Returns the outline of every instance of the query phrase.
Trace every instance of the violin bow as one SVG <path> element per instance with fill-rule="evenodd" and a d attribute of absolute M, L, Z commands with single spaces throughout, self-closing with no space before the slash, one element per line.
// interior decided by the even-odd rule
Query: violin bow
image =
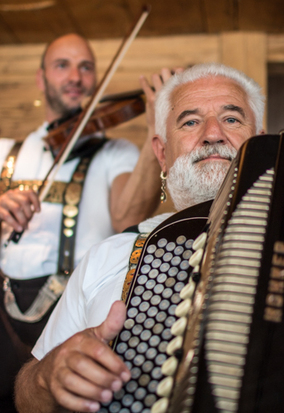
<path fill-rule="evenodd" d="M 48 193 L 55 179 L 55 177 L 60 168 L 68 157 L 93 112 L 100 101 L 104 92 L 121 61 L 144 23 L 150 12 L 150 6 L 144 6 L 140 15 L 136 22 L 134 24 L 128 35 L 126 35 L 121 44 L 112 61 L 100 82 L 92 98 L 83 112 L 82 112 L 73 128 L 67 138 L 65 143 L 55 159 L 54 162 L 43 181 L 39 189 L 39 201 L 42 202 Z M 5 245 L 6 248 L 11 240 L 16 243 L 19 241 L 24 231 L 20 232 L 13 230 L 6 242 Z"/>

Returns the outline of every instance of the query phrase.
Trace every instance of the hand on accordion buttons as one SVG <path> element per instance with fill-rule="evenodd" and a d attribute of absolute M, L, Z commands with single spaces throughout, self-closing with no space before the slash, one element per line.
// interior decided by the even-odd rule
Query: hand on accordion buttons
<path fill-rule="evenodd" d="M 130 372 L 122 361 L 112 350 L 107 344 L 117 335 L 122 328 L 125 320 L 126 309 L 124 303 L 118 301 L 113 304 L 106 320 L 99 326 L 95 328 L 90 328 L 76 334 L 48 354 L 41 362 L 40 375 L 44 383 L 44 387 L 52 394 L 58 404 L 68 409 L 83 412 L 99 410 L 100 406 L 99 402 L 106 402 L 111 400 L 113 392 L 119 390 L 130 378 Z"/>

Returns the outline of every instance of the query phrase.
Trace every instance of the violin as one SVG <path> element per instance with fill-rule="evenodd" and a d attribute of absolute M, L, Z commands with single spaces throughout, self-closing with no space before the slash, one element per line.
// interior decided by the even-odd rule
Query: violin
<path fill-rule="evenodd" d="M 126 92 L 120 94 L 108 95 L 104 97 L 100 100 L 101 105 L 92 113 L 81 134 L 76 143 L 78 146 L 82 146 L 84 139 L 87 143 L 87 137 L 97 132 L 103 132 L 109 128 L 115 127 L 136 117 L 145 112 L 145 100 L 143 90 L 139 89 L 134 91 Z M 76 112 L 71 114 L 69 117 L 57 120 L 51 123 L 48 127 L 48 135 L 43 139 L 55 157 L 61 149 L 78 119 L 83 109 L 79 108 Z M 76 145 L 72 148 L 76 150 Z M 93 142 L 97 142 L 95 138 Z"/>

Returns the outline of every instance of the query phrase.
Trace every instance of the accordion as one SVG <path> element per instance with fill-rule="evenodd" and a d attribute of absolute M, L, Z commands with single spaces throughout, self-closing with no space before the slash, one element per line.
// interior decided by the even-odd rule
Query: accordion
<path fill-rule="evenodd" d="M 177 307 L 181 301 L 180 292 L 189 281 L 191 270 L 188 259 L 193 255 L 192 245 L 194 240 L 205 227 L 212 202 L 210 201 L 184 210 L 172 216 L 161 224 L 146 238 L 128 293 L 126 302 L 127 308 L 127 314 L 123 329 L 113 342 L 112 348 L 123 360 L 131 372 L 131 380 L 119 391 L 114 393 L 113 401 L 102 404 L 99 413 L 150 413 L 152 406 L 161 399 L 156 391 L 159 384 L 165 377 L 161 370 L 163 363 L 168 359 L 167 348 L 169 342 L 173 337 L 170 329 L 177 319 L 175 312 Z M 134 252 L 133 256 L 134 262 L 136 250 Z"/>
<path fill-rule="evenodd" d="M 284 324 L 283 320 L 284 276 L 284 135 L 258 135 L 244 143 L 229 170 L 221 188 L 211 208 L 205 232 L 196 239 L 193 245 L 195 252 L 189 261 L 194 268 L 188 283 L 181 292 L 182 301 L 176 309 L 177 319 L 171 330 L 175 338 L 169 342 L 167 351 L 170 356 L 161 368 L 165 377 L 156 389 L 161 398 L 152 407 L 152 413 L 284 413 Z"/>

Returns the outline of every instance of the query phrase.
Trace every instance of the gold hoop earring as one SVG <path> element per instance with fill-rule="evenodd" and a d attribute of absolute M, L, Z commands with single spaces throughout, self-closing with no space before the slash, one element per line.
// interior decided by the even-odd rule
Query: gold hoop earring
<path fill-rule="evenodd" d="M 167 175 L 162 170 L 160 174 L 161 182 L 161 192 L 160 199 L 161 203 L 165 203 L 167 201 L 166 184 Z"/>

